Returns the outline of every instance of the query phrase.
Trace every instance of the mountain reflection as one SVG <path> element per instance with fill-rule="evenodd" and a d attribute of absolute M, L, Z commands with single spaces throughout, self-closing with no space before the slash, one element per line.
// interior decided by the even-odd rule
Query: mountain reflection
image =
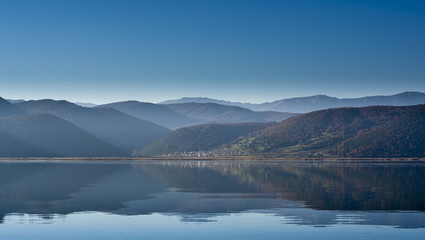
<path fill-rule="evenodd" d="M 49 220 L 52 216 L 85 211 L 95 211 L 126 215 L 135 215 L 157 213 L 177 215 L 184 221 L 195 221 L 199 222 L 212 221 L 215 216 L 243 212 L 259 212 L 283 217 L 286 223 L 322 226 L 340 223 L 384 225 L 411 228 L 425 228 L 425 164 L 377 164 L 345 163 L 243 162 L 202 161 L 156 161 L 158 162 L 62 163 L 0 163 L 0 222 L 9 214 L 36 214 Z"/>

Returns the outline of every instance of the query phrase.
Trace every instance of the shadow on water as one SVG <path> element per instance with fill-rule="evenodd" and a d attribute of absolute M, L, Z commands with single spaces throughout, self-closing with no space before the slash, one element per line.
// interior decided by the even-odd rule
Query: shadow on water
<path fill-rule="evenodd" d="M 339 223 L 352 224 L 385 225 L 408 228 L 425 228 L 425 164 L 390 164 L 332 163 L 285 163 L 201 161 L 159 161 L 154 162 L 88 163 L 0 163 L 0 222 L 8 214 L 36 214 L 48 221 L 58 215 L 65 215 L 77 212 L 94 211 L 125 215 L 136 215 L 156 213 L 179 216 L 181 221 L 196 222 L 212 222 L 215 216 L 237 213 L 255 212 L 282 216 L 284 223 L 318 226 L 328 226 Z"/>

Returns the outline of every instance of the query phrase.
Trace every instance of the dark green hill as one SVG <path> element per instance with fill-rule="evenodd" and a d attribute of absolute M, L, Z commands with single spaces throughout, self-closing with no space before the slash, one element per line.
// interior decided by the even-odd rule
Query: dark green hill
<path fill-rule="evenodd" d="M 251 137 L 239 141 L 231 146 L 234 149 L 238 149 L 246 154 L 259 154 L 275 156 L 335 156 L 341 154 L 332 153 L 332 149 L 342 142 L 353 137 L 368 131 L 374 128 L 388 123 L 407 113 L 419 108 L 419 106 L 403 107 L 395 107 L 378 106 L 374 107 L 354 108 L 343 108 L 323 110 L 305 114 L 291 118 L 281 123 L 259 131 Z"/>
<path fill-rule="evenodd" d="M 29 101 L 21 103 L 17 103 L 16 105 L 28 112 L 33 114 L 44 113 L 48 113 L 54 115 L 72 123 L 94 136 L 112 145 L 129 154 L 138 149 L 141 149 L 170 132 L 168 129 L 153 123 L 133 117 L 116 110 L 107 108 L 90 108 L 82 107 L 66 101 L 42 100 L 38 101 Z"/>
<path fill-rule="evenodd" d="M 22 116 L 27 114 L 23 111 L 23 110 L 6 100 L 0 97 L 0 117 L 18 116 Z"/>
<path fill-rule="evenodd" d="M 107 157 L 121 156 L 125 156 L 125 153 L 106 143 L 88 134 L 74 125 L 57 117 L 47 114 L 39 114 L 30 116 L 10 117 L 0 118 L 0 139 L 2 143 L 0 147 L 0 156 L 5 157 L 96 157 L 109 156 Z"/>
<path fill-rule="evenodd" d="M 138 154 L 144 156 L 152 156 L 176 153 L 204 151 L 209 151 L 222 145 L 230 142 L 240 137 L 248 135 L 250 133 L 271 125 L 270 123 L 243 123 L 239 124 L 205 124 L 181 128 L 176 130 L 147 147 Z"/>
<path fill-rule="evenodd" d="M 134 101 L 127 101 L 125 102 L 119 102 L 102 105 L 97 106 L 96 108 L 112 108 L 132 116 L 149 121 L 153 122 L 162 126 L 173 129 L 176 128 L 191 125 L 201 121 L 189 118 L 172 110 L 164 105 L 149 103 Z"/>

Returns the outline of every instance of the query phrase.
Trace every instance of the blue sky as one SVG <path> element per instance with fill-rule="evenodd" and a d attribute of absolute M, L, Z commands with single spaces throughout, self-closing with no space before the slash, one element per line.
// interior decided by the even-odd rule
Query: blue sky
<path fill-rule="evenodd" d="M 155 102 L 187 96 L 200 96 L 247 102 L 262 102 L 291 97 L 324 94 L 339 97 L 354 97 L 381 94 L 392 94 L 404 91 L 425 91 L 425 1 L 357 0 L 290 0 L 286 1 L 258 0 L 154 0 L 150 1 L 40 0 L 34 1 L 0 0 L 0 96 L 7 98 L 41 99 L 48 98 L 101 103 L 131 99 Z"/>

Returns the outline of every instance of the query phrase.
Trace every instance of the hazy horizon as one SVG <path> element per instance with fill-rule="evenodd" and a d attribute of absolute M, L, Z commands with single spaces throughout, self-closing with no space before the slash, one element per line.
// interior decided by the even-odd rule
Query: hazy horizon
<path fill-rule="evenodd" d="M 376 95 L 390 95 L 406 91 L 425 91 L 425 30 L 425 3 L 421 1 L 362 1 L 354 0 L 340 1 L 332 0 L 318 1 L 304 0 L 274 1 L 222 1 L 193 0 L 171 1 L 167 0 L 151 1 L 51 1 L 4 0 L 0 2 L 0 80 L 2 84 L 0 97 L 16 99 L 33 99 L 48 98 L 82 102 L 105 103 L 131 99 L 150 102 L 157 102 L 185 97 L 207 97 L 232 101 L 257 103 L 268 102 L 284 98 L 308 96 L 320 94 L 342 98 L 349 98 Z"/>
<path fill-rule="evenodd" d="M 381 94 L 353 97 L 342 97 L 334 96 L 323 94 L 316 94 L 303 96 L 287 97 L 261 102 L 255 102 L 241 101 L 224 99 L 211 97 L 197 96 L 185 96 L 177 98 L 164 99 L 156 102 L 152 101 L 148 101 L 141 99 L 119 99 L 115 101 L 103 102 L 95 102 L 82 100 L 80 99 L 72 100 L 60 98 L 52 98 L 46 97 L 30 99 L 31 98 L 12 98 L 1 96 L 2 98 L 12 100 L 23 100 L 27 101 L 34 100 L 44 100 L 49 99 L 57 101 L 63 100 L 76 103 L 86 103 L 99 105 L 111 103 L 116 102 L 131 101 L 135 101 L 153 103 L 158 104 L 165 101 L 170 100 L 177 100 L 185 98 L 205 98 L 232 102 L 247 103 L 258 104 L 276 101 L 284 99 L 296 98 L 309 97 L 319 95 L 323 95 L 331 97 L 335 97 L 339 99 L 352 99 L 365 97 L 384 96 L 390 96 L 395 95 L 406 92 L 418 92 L 423 93 L 419 91 L 404 91 L 390 94 Z"/>

